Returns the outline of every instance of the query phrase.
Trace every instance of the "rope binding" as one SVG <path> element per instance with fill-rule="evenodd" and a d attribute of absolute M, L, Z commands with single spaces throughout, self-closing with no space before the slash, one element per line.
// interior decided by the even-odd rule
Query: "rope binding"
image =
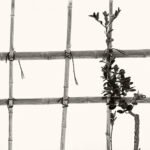
<path fill-rule="evenodd" d="M 62 104 L 63 106 L 63 108 L 68 107 L 69 101 L 69 96 L 68 98 L 64 99 L 66 98 L 60 98 L 57 102 Z"/>
<path fill-rule="evenodd" d="M 13 108 L 14 102 L 15 99 L 13 98 L 9 98 L 7 102 L 8 109 L 9 108 Z"/>
<path fill-rule="evenodd" d="M 12 61 L 16 60 L 15 59 L 15 51 L 11 51 L 7 53 L 6 58 L 6 63 L 7 61 L 7 60 Z"/>

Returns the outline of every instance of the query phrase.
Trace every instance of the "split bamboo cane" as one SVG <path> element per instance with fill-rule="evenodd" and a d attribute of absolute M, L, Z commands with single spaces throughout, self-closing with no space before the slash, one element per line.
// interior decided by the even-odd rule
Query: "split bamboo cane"
<path fill-rule="evenodd" d="M 66 49 L 66 53 L 70 54 L 71 42 L 71 29 L 72 13 L 72 0 L 69 0 L 68 5 L 68 16 L 67 20 L 68 18 L 67 23 L 67 38 Z M 66 132 L 67 116 L 67 107 L 65 106 L 63 106 L 62 119 L 61 133 L 61 137 L 60 150 L 65 150 L 65 146 Z M 68 103 L 68 96 L 69 80 L 69 74 L 70 62 L 70 58 L 66 57 L 65 60 L 65 72 L 64 87 L 64 91 L 63 102 L 67 101 L 65 102 Z"/>

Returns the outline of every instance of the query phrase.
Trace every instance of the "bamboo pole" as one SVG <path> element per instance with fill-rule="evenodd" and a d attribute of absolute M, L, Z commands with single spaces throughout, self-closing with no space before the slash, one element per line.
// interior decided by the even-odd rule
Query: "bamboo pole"
<path fill-rule="evenodd" d="M 110 117 L 111 113 L 111 109 L 110 111 L 108 104 L 107 106 L 107 113 L 106 128 L 106 146 L 107 150 L 112 150 L 112 142 L 111 129 L 111 125 L 110 120 L 111 122 L 110 118 L 111 119 Z M 113 0 L 109 0 L 109 21 L 111 22 L 112 17 L 113 13 Z M 111 41 L 107 43 L 107 47 L 108 51 L 110 49 L 112 49 L 112 43 Z M 113 30 L 112 29 L 112 23 L 111 23 L 108 28 L 109 28 L 109 31 Z M 112 39 L 112 32 L 109 33 L 109 38 Z M 107 103 L 109 103 L 110 99 L 108 95 L 107 99 Z M 108 65 L 110 62 L 107 62 Z"/>
<path fill-rule="evenodd" d="M 55 98 L 51 97 L 53 98 L 18 98 L 14 99 L 14 103 L 12 104 L 17 105 L 41 105 L 50 104 L 48 105 L 55 104 L 60 104 L 60 99 L 63 99 L 59 97 L 53 97 Z M 101 103 L 106 103 L 107 101 L 107 99 L 103 97 L 69 97 L 69 104 L 86 104 L 90 103 L 88 104 Z M 144 99 L 137 99 L 137 103 L 148 104 L 150 103 L 150 97 L 148 97 Z M 7 105 L 8 99 L 0 99 L 0 105 L 2 106 Z M 133 102 L 133 97 L 126 97 L 125 99 L 127 103 L 129 103 Z"/>
<path fill-rule="evenodd" d="M 12 150 L 12 145 L 13 139 L 12 135 L 13 119 L 13 106 L 12 108 L 13 104 L 12 102 L 13 98 L 13 61 L 10 61 L 9 59 L 9 96 L 8 105 L 9 121 L 9 131 L 8 146 L 8 150 Z M 9 57 L 13 57 L 14 49 L 13 42 L 14 44 L 14 20 L 15 4 L 15 0 L 11 0 L 11 14 L 10 29 L 10 44 Z"/>
<path fill-rule="evenodd" d="M 68 18 L 67 23 L 67 38 L 66 49 L 66 53 L 70 54 L 71 42 L 71 29 L 72 13 L 72 0 L 69 0 L 68 5 L 68 16 L 67 20 Z M 63 106 L 62 119 L 61 134 L 60 149 L 61 150 L 65 150 L 65 144 L 66 136 L 66 132 L 67 116 L 67 106 Z M 63 102 L 67 101 L 65 102 L 68 103 L 68 98 L 69 82 L 69 74 L 70 62 L 70 58 L 66 57 L 65 60 L 65 71 L 64 86 L 64 91 Z"/>
<path fill-rule="evenodd" d="M 44 52 L 15 52 L 15 60 L 50 60 L 61 59 L 65 59 L 64 51 L 46 51 Z M 134 49 L 128 50 L 124 49 L 120 49 L 118 50 L 124 51 L 125 55 L 122 54 L 117 51 L 114 52 L 115 56 L 118 58 L 141 58 L 150 57 L 150 49 L 138 49 L 132 50 Z M 105 50 L 86 50 L 80 51 L 82 50 L 77 51 L 73 50 L 72 53 L 74 59 L 98 59 L 103 57 L 104 51 Z M 7 52 L 0 52 L 0 61 L 4 61 L 6 60 Z"/>

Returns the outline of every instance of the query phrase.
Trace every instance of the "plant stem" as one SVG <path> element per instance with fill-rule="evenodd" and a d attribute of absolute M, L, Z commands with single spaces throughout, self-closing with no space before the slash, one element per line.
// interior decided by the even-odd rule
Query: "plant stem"
<path fill-rule="evenodd" d="M 134 112 L 129 112 L 130 115 L 134 117 L 135 123 L 134 136 L 134 150 L 139 150 L 139 132 L 140 122 L 139 115 L 137 114 L 132 113 Z"/>
<path fill-rule="evenodd" d="M 111 126 L 111 135 L 110 133 L 111 140 L 111 144 L 110 142 L 111 146 L 111 150 L 112 148 L 112 137 L 113 133 L 114 123 L 112 123 Z"/>

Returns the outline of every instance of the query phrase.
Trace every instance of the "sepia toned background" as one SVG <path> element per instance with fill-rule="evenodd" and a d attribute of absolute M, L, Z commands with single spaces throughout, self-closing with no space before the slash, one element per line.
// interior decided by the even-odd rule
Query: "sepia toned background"
<path fill-rule="evenodd" d="M 14 45 L 15 51 L 56 51 L 65 50 L 66 46 L 67 24 L 67 0 L 16 0 L 15 21 L 15 30 Z M 58 150 L 60 146 L 60 137 L 61 125 L 62 105 L 43 105 L 41 106 L 14 106 L 13 137 L 14 137 L 13 150 Z M 73 104 L 68 106 L 68 112 L 66 144 L 66 150 L 106 150 L 106 139 L 105 135 L 106 125 L 106 104 Z M 21 79 L 19 66 L 16 60 L 14 64 L 14 98 L 55 97 L 63 97 L 64 67 L 64 60 L 54 60 L 50 61 L 44 60 L 42 61 L 21 61 L 22 66 L 25 76 L 24 80 Z M 122 11 L 113 25 L 113 39 L 114 37 L 113 47 L 120 49 L 133 49 L 150 48 L 150 19 L 149 0 L 114 0 L 114 8 L 120 7 Z M 105 36 L 103 28 L 93 19 L 88 16 L 94 12 L 98 12 L 102 13 L 104 10 L 108 10 L 108 0 L 73 0 L 73 7 L 72 30 L 72 50 L 103 50 L 106 48 L 105 41 Z M 75 65 L 76 73 L 79 84 L 78 86 L 75 85 L 72 68 L 71 64 L 70 75 L 69 96 L 102 96 L 102 88 L 101 70 L 102 64 L 98 61 L 101 59 L 93 60 L 83 60 L 75 59 Z M 137 90 L 149 97 L 150 95 L 150 58 L 125 58 L 116 60 L 120 68 L 124 68 L 129 76 L 131 76 Z M 133 150 L 134 119 L 127 114 L 119 115 L 118 113 L 114 128 L 113 145 L 113 150 Z M 0 0 L 0 52 L 7 52 L 9 49 L 10 15 L 10 0 Z M 134 108 L 134 112 L 140 113 L 140 144 L 141 150 L 149 150 L 150 118 L 149 119 L 150 109 L 150 104 L 140 104 Z M 8 111 L 6 106 L 0 106 L 0 149 L 7 150 L 8 130 Z M 0 61 L 0 98 L 8 98 L 8 63 Z"/>

